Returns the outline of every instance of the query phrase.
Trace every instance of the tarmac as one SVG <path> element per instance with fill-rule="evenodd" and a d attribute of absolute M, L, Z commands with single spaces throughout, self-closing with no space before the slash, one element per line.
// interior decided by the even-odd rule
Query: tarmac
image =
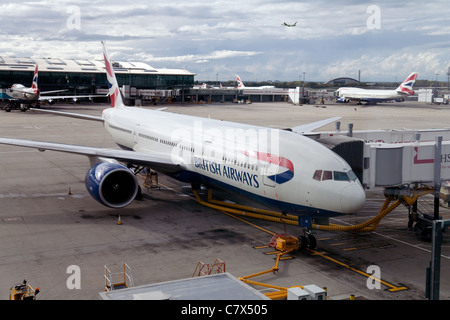
<path fill-rule="evenodd" d="M 192 277 L 198 262 L 213 263 L 217 258 L 225 262 L 227 272 L 236 277 L 251 275 L 271 268 L 275 263 L 273 248 L 266 248 L 273 234 L 286 233 L 298 236 L 302 233 L 298 227 L 248 218 L 238 219 L 198 204 L 187 184 L 159 175 L 160 188 L 143 191 L 143 198 L 122 209 L 108 209 L 89 197 L 84 185 L 84 178 L 89 166 L 89 160 L 84 156 L 1 145 L 0 153 L 0 300 L 8 300 L 10 287 L 26 279 L 32 287 L 39 287 L 38 300 L 99 300 L 99 293 L 105 290 L 105 266 L 121 267 L 124 262 L 130 265 L 135 287 Z M 318 249 L 292 253 L 287 260 L 279 261 L 279 271 L 259 276 L 256 281 L 282 287 L 299 286 L 314 284 L 327 290 L 328 300 L 366 299 L 371 300 L 425 300 L 425 274 L 431 258 L 431 243 L 414 236 L 407 227 L 407 208 L 399 207 L 382 220 L 376 231 L 371 233 L 353 233 L 316 231 Z M 407 102 L 371 106 L 360 106 L 352 104 L 336 104 L 296 106 L 286 103 L 164 105 L 167 111 L 272 127 L 285 128 L 340 115 L 343 129 L 349 123 L 354 123 L 354 130 L 374 129 L 431 128 L 448 128 L 450 116 L 450 107 Z M 40 113 L 14 111 L 0 114 L 0 136 L 109 148 L 117 148 L 100 123 Z M 337 217 L 333 223 L 358 224 L 377 214 L 384 201 L 382 189 L 367 190 L 367 203 L 357 215 Z M 450 278 L 446 271 L 450 266 L 450 239 L 444 233 L 441 260 L 440 299 L 450 300 Z M 107 104 L 84 104 L 47 106 L 51 109 L 99 116 Z M 236 195 L 218 192 L 216 196 L 231 201 L 258 206 Z M 383 282 L 374 282 L 370 277 L 375 267 Z M 267 293 L 272 289 L 254 286 L 260 293 Z M 333 123 L 318 131 L 334 130 Z M 144 107 L 154 109 L 161 105 Z"/>

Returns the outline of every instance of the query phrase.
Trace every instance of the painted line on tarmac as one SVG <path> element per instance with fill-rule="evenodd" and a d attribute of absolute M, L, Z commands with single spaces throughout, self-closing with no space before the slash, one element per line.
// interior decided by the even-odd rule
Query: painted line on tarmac
<path fill-rule="evenodd" d="M 388 291 L 393 292 L 395 292 L 403 290 L 407 290 L 409 288 L 402 286 L 397 286 L 392 284 L 388 282 L 375 277 L 372 275 L 360 270 L 350 266 L 340 261 L 330 257 L 323 253 L 313 250 L 309 249 L 307 250 L 311 252 L 311 255 L 317 255 L 330 261 L 348 269 L 359 274 L 376 281 L 390 288 Z"/>

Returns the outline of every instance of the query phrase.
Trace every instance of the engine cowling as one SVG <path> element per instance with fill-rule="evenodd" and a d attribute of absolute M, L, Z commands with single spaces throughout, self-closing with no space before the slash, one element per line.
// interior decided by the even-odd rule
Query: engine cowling
<path fill-rule="evenodd" d="M 139 186 L 136 177 L 129 169 L 122 165 L 117 163 L 103 162 L 99 162 L 90 168 L 87 173 L 85 179 L 85 184 L 88 191 L 93 198 L 105 206 L 113 208 L 121 208 L 126 206 L 134 200 L 139 190 Z"/>

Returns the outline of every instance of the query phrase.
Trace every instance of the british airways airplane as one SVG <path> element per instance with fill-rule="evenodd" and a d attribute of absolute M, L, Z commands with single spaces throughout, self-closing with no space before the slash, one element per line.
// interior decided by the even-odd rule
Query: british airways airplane
<path fill-rule="evenodd" d="M 371 90 L 358 88 L 348 87 L 344 87 L 340 88 L 336 91 L 338 95 L 338 101 L 341 102 L 358 101 L 359 103 L 363 102 L 372 103 L 392 101 L 404 101 L 405 97 L 409 96 L 414 94 L 413 87 L 419 73 L 414 72 L 409 75 L 397 89 L 393 90 Z"/>
<path fill-rule="evenodd" d="M 40 91 L 38 87 L 38 65 L 36 64 L 31 87 L 26 87 L 21 84 L 13 84 L 10 89 L 5 92 L 6 98 L 9 102 L 3 109 L 8 112 L 12 109 L 19 109 L 22 111 L 26 111 L 26 108 L 22 107 L 22 105 L 28 106 L 36 103 L 36 106 L 39 106 L 41 101 L 46 101 L 53 104 L 54 100 L 63 99 L 72 99 L 74 102 L 81 98 L 86 98 L 101 97 L 97 95 L 75 95 L 53 96 L 47 96 L 46 94 L 66 91 L 68 90 Z"/>
<path fill-rule="evenodd" d="M 195 188 L 202 184 L 234 191 L 281 211 L 311 218 L 356 213 L 365 203 L 365 192 L 350 166 L 339 156 L 324 146 L 302 134 L 339 118 L 333 118 L 293 128 L 289 131 L 171 113 L 161 110 L 151 110 L 124 105 L 106 45 L 102 42 L 111 106 L 103 111 L 100 117 L 53 111 L 45 111 L 102 122 L 106 130 L 121 150 L 90 147 L 6 138 L 0 138 L 0 144 L 35 148 L 41 151 L 50 150 L 86 155 L 92 164 L 85 177 L 86 188 L 92 197 L 103 205 L 114 208 L 121 208 L 130 204 L 138 194 L 139 186 L 132 166 L 143 166 L 165 174 L 178 180 L 190 183 Z"/>
<path fill-rule="evenodd" d="M 237 89 L 257 90 L 272 89 L 276 87 L 274 86 L 268 86 L 250 87 L 246 87 L 243 82 L 239 76 L 240 75 L 236 75 L 236 79 L 238 83 Z"/>

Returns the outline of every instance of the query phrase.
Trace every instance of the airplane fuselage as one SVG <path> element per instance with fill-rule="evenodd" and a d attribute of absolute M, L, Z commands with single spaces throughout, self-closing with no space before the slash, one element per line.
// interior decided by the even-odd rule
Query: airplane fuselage
<path fill-rule="evenodd" d="M 105 109 L 103 113 L 105 127 L 115 141 L 121 148 L 143 153 L 170 154 L 173 162 L 180 165 L 180 170 L 169 175 L 179 180 L 193 183 L 197 182 L 221 187 L 229 190 L 236 191 L 262 203 L 291 213 L 328 216 L 346 213 L 353 213 L 360 209 L 365 200 L 364 190 L 346 162 L 332 151 L 307 137 L 288 131 L 183 115 L 160 111 L 155 111 L 138 108 L 126 107 Z M 325 172 L 330 173 L 331 177 L 325 178 Z M 317 179 L 318 170 L 321 176 Z"/>
<path fill-rule="evenodd" d="M 366 89 L 345 87 L 338 90 L 338 96 L 342 99 L 352 100 L 367 101 L 389 101 L 399 99 L 403 99 L 406 95 L 396 90 L 380 90 Z"/>
<path fill-rule="evenodd" d="M 12 99 L 17 100 L 20 102 L 32 102 L 37 101 L 39 97 L 39 93 L 33 90 L 32 88 L 26 87 L 20 84 L 15 84 L 11 86 L 10 90 L 5 93 Z"/>

